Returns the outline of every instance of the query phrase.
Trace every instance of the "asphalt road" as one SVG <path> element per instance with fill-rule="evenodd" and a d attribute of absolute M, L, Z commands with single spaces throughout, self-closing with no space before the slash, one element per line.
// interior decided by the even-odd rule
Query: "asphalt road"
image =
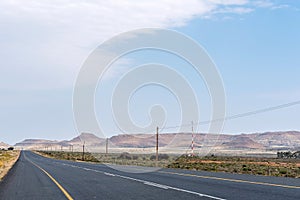
<path fill-rule="evenodd" d="M 130 173 L 116 170 L 105 165 L 79 162 L 64 161 L 45 158 L 28 151 L 23 151 L 20 156 L 19 160 L 5 178 L 0 184 L 0 199 L 28 199 L 32 200 L 37 199 L 109 199 L 117 200 L 122 199 L 170 199 L 172 200 L 181 199 L 266 199 L 279 200 L 300 199 L 300 179 L 244 175 L 191 171 L 182 170 L 162 169 L 158 171 L 147 173 Z"/>

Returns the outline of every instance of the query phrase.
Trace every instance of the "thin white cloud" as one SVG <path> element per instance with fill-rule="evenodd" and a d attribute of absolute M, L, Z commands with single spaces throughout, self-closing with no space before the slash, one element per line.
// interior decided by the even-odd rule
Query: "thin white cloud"
<path fill-rule="evenodd" d="M 0 74 L 5 75 L 0 81 L 0 87 L 5 89 L 12 88 L 20 88 L 71 87 L 74 81 L 81 64 L 92 49 L 105 40 L 116 34 L 129 30 L 138 28 L 151 27 L 173 28 L 186 25 L 189 21 L 197 17 L 208 18 L 212 15 L 217 14 L 242 14 L 251 12 L 257 7 L 261 7 L 269 5 L 259 1 L 255 4 L 251 1 L 245 0 L 190 0 L 186 1 L 178 0 L 142 1 L 109 0 L 105 1 L 99 0 L 82 1 L 80 0 L 16 0 L 12 1 L 0 1 L 0 48 L 2 65 L 0 69 Z"/>
<path fill-rule="evenodd" d="M 284 5 L 275 5 L 271 7 L 272 10 L 283 9 L 291 8 L 290 7 L 290 6 L 286 4 L 282 4 Z"/>
<path fill-rule="evenodd" d="M 222 5 L 244 5 L 250 2 L 247 0 L 209 0 L 210 3 Z"/>
<path fill-rule="evenodd" d="M 254 11 L 254 9 L 253 8 L 239 7 L 225 7 L 227 8 L 220 9 L 215 12 L 216 15 L 217 13 L 220 14 L 232 13 L 239 14 L 244 14 L 249 13 Z"/>
<path fill-rule="evenodd" d="M 258 1 L 254 1 L 252 4 L 257 7 L 266 8 L 270 8 L 274 6 L 274 3 L 268 0 L 256 0 Z"/>
<path fill-rule="evenodd" d="M 272 10 L 283 9 L 287 8 L 291 8 L 291 6 L 286 4 L 277 4 L 273 2 L 270 0 L 256 0 L 258 1 L 254 1 L 253 4 L 252 2 L 253 6 L 261 8 L 270 8 Z"/>

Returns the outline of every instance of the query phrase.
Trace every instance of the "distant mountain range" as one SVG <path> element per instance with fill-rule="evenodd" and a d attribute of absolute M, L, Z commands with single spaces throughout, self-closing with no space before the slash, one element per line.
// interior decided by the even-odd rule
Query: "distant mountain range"
<path fill-rule="evenodd" d="M 221 151 L 222 150 L 249 150 L 249 149 L 261 151 L 270 150 L 278 151 L 291 150 L 300 150 L 300 132 L 296 131 L 287 131 L 285 132 L 271 132 L 247 134 L 230 135 L 228 134 L 194 134 L 194 144 L 195 148 L 199 148 L 207 146 L 213 146 Z M 16 144 L 15 147 L 19 149 L 29 149 L 66 150 L 82 148 L 83 142 L 89 149 L 105 149 L 106 139 L 97 137 L 96 135 L 89 133 L 82 133 L 82 134 L 70 140 L 59 141 L 40 139 L 27 139 Z M 151 148 L 156 146 L 156 136 L 148 134 L 122 134 L 108 138 L 108 143 L 110 148 L 120 148 L 124 149 L 129 148 Z M 168 133 L 159 135 L 159 145 L 160 147 L 177 149 L 175 148 L 188 149 L 191 145 L 192 137 L 192 133 Z"/>

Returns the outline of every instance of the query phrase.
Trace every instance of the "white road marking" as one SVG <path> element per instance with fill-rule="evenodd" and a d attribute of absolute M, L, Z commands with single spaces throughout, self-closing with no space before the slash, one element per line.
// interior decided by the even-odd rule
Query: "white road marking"
<path fill-rule="evenodd" d="M 102 173 L 108 176 L 117 177 L 133 181 L 145 184 L 146 185 L 163 189 L 167 190 L 168 189 L 191 194 L 212 199 L 219 200 L 227 200 L 222 198 L 200 193 L 197 192 L 184 189 L 161 184 L 140 179 L 133 178 L 128 176 L 124 176 L 122 175 L 109 173 L 104 171 L 87 168 L 69 164 L 62 163 L 56 162 L 59 164 L 76 168 L 82 169 L 87 171 L 91 171 L 99 173 Z"/>
<path fill-rule="evenodd" d="M 104 172 L 105 175 L 110 176 L 115 176 L 115 175 L 110 173 Z"/>
<path fill-rule="evenodd" d="M 167 186 L 155 183 L 146 181 L 146 182 L 143 183 L 146 185 L 152 186 L 164 189 L 169 189 L 169 187 Z"/>

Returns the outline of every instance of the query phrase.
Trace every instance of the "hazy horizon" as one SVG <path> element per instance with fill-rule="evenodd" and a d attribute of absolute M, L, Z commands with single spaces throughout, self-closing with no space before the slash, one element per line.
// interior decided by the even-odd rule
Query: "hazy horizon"
<path fill-rule="evenodd" d="M 0 141 L 1 142 L 3 142 L 9 145 L 14 145 L 27 139 L 40 140 L 59 141 L 57 142 L 64 141 L 69 141 L 81 135 L 82 133 L 79 134 L 74 136 L 70 138 L 57 139 L 53 138 L 52 139 L 50 138 L 24 138 L 17 142 L 12 144 L 11 143 L 7 143 L 4 141 Z M 222 135 L 241 135 L 246 134 L 244 135 L 254 134 L 271 133 L 284 132 L 282 133 L 289 132 L 299 132 L 300 134 L 300 130 L 283 130 L 281 131 L 268 131 L 256 132 L 238 133 L 219 133 Z M 125 135 L 139 135 L 139 133 L 132 134 L 128 133 L 121 133 L 112 135 L 111 136 L 107 138 L 110 138 L 114 136 Z M 167 132 L 165 133 L 160 133 L 163 134 L 192 134 L 192 132 L 181 132 L 177 133 Z M 196 132 L 193 134 L 209 134 L 211 133 L 200 132 Z M 150 135 L 153 133 L 141 133 L 140 134 Z M 98 136 L 92 133 L 88 133 L 88 134 L 92 134 L 96 136 Z M 101 138 L 103 139 L 105 139 L 106 138 Z M 152 134 L 155 135 L 155 133 Z M 102 137 L 98 137 L 100 138 Z"/>

